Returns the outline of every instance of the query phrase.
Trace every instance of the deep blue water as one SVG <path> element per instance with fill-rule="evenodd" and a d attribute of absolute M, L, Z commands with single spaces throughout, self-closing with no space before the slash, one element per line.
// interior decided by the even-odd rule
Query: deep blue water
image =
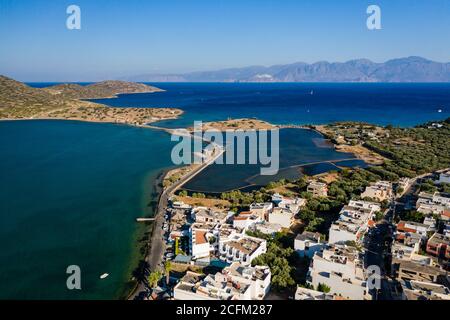
<path fill-rule="evenodd" d="M 122 95 L 115 99 L 104 99 L 95 101 L 113 106 L 144 107 L 176 107 L 187 111 L 180 119 L 161 122 L 157 125 L 168 127 L 183 127 L 192 126 L 195 120 L 210 121 L 232 118 L 255 117 L 278 124 L 320 124 L 338 121 L 361 121 L 383 125 L 391 124 L 401 126 L 412 126 L 432 120 L 442 120 L 450 116 L 450 84 L 402 84 L 326 83 L 178 83 L 151 83 L 156 86 L 166 90 L 166 92 L 148 94 Z"/>

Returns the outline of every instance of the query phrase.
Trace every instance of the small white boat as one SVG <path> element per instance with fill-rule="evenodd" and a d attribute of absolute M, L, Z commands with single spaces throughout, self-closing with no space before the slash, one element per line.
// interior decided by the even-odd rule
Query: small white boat
<path fill-rule="evenodd" d="M 101 280 L 102 278 L 102 280 L 107 278 L 109 275 L 108 273 L 105 273 L 101 275 L 100 278 Z"/>
<path fill-rule="evenodd" d="M 442 109 L 438 109 L 438 113 L 442 113 L 444 111 Z"/>

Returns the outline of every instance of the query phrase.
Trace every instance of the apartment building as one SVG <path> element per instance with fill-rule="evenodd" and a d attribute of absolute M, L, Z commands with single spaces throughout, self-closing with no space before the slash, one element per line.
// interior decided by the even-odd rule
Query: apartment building
<path fill-rule="evenodd" d="M 367 187 L 366 187 L 365 191 L 361 194 L 361 198 L 368 198 L 373 199 L 380 202 L 387 200 L 391 198 L 393 194 L 392 183 L 387 181 L 379 181 L 375 183 L 374 183 Z"/>
<path fill-rule="evenodd" d="M 348 205 L 343 207 L 340 213 L 339 219 L 331 225 L 329 232 L 329 244 L 339 243 L 343 244 L 348 241 L 360 241 L 369 227 L 369 223 L 376 212 L 381 210 L 381 207 L 377 204 L 365 201 L 350 201 Z"/>
<path fill-rule="evenodd" d="M 294 250 L 298 253 L 300 257 L 307 257 L 312 258 L 316 252 L 320 251 L 324 249 L 326 245 L 321 239 L 321 235 L 318 233 L 316 233 L 305 231 L 301 234 L 297 235 L 294 241 Z"/>
<path fill-rule="evenodd" d="M 188 271 L 187 273 L 174 288 L 174 300 L 261 300 L 266 296 L 270 289 L 271 273 L 269 268 L 264 266 L 250 267 L 244 267 L 237 263 L 233 263 L 228 267 L 224 268 L 222 272 L 219 272 L 214 275 L 202 275 Z"/>
<path fill-rule="evenodd" d="M 219 258 L 223 261 L 229 263 L 238 262 L 245 266 L 250 265 L 252 260 L 258 256 L 267 252 L 267 244 L 266 240 L 261 239 L 252 237 L 242 234 L 234 234 L 224 241 L 222 238 L 219 242 Z"/>
<path fill-rule="evenodd" d="M 363 262 L 359 251 L 355 248 L 342 245 L 333 245 L 320 252 L 316 252 L 312 260 L 308 275 L 308 283 L 316 288 L 320 284 L 324 284 L 331 288 L 329 294 L 339 295 L 346 299 L 359 300 L 371 299 L 367 286 L 366 278 L 364 272 Z"/>

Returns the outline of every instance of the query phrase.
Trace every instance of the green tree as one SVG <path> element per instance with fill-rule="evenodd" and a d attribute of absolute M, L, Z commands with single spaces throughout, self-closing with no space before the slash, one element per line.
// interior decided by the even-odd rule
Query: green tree
<path fill-rule="evenodd" d="M 331 290 L 332 289 L 328 286 L 324 284 L 320 283 L 319 283 L 317 287 L 317 291 L 319 291 L 325 293 L 329 293 Z"/>
<path fill-rule="evenodd" d="M 164 265 L 164 268 L 166 276 L 166 284 L 169 285 L 170 279 L 170 273 L 172 269 L 172 265 L 170 261 L 166 261 Z"/>
<path fill-rule="evenodd" d="M 154 271 L 149 274 L 147 280 L 149 288 L 153 288 L 157 286 L 158 283 L 162 276 L 161 272 L 159 271 Z"/>

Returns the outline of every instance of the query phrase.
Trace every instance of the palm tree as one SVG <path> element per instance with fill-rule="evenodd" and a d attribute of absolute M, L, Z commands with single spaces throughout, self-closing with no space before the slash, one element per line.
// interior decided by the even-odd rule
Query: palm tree
<path fill-rule="evenodd" d="M 156 272 L 151 272 L 148 276 L 147 281 L 148 279 L 148 286 L 151 288 L 153 288 L 157 286 L 159 280 L 162 276 L 161 272 L 159 271 L 154 271 Z"/>
<path fill-rule="evenodd" d="M 166 261 L 164 265 L 165 272 L 166 276 L 166 284 L 169 285 L 170 279 L 170 272 L 172 269 L 172 265 L 170 261 Z"/>

